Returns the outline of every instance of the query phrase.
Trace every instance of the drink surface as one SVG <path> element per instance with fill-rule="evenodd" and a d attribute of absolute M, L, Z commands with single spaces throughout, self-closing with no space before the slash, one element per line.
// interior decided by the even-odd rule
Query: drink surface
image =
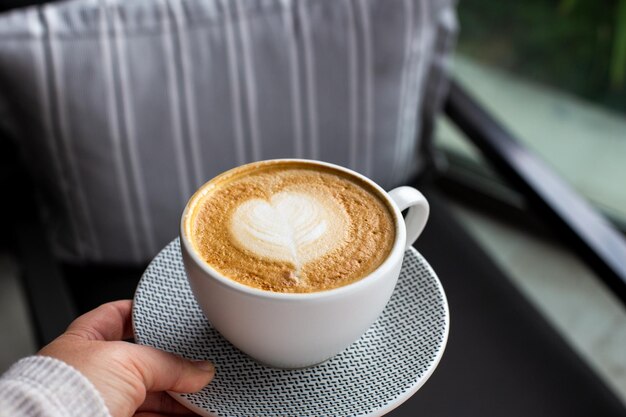
<path fill-rule="evenodd" d="M 185 223 L 185 228 L 195 250 L 206 263 L 226 277 L 249 286 L 269 291 L 296 293 L 323 291 L 352 283 L 368 275 L 386 259 L 391 250 L 395 237 L 395 223 L 388 204 L 373 187 L 357 178 L 323 166 L 297 162 L 275 162 L 248 165 L 219 176 L 206 185 L 193 197 Z"/>

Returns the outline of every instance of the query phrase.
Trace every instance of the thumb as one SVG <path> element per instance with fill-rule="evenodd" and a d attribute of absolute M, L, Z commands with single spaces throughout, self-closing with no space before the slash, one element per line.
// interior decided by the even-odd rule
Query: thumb
<path fill-rule="evenodd" d="M 184 393 L 199 391 L 212 380 L 215 374 L 215 369 L 212 363 L 207 361 L 190 361 L 179 356 L 150 347 L 138 345 L 132 345 L 133 351 L 131 357 L 135 373 L 141 380 L 147 392 L 154 391 L 170 391 Z"/>

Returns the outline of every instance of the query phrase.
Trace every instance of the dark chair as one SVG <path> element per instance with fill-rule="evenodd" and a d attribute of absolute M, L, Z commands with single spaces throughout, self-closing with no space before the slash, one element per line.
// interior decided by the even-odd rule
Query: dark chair
<path fill-rule="evenodd" d="M 390 415 L 396 416 L 501 416 L 626 416 L 626 409 L 600 379 L 509 281 L 507 277 L 448 210 L 449 190 L 462 188 L 466 194 L 473 191 L 451 182 L 432 151 L 427 169 L 413 182 L 426 193 L 432 206 L 430 219 L 426 229 L 416 246 L 437 272 L 447 293 L 451 314 L 451 331 L 446 352 L 436 372 L 421 390 Z M 622 301 L 626 302 L 626 245 L 622 236 L 616 231 L 533 155 L 523 147 L 458 85 L 452 80 L 445 106 L 445 115 L 467 135 L 467 139 L 479 147 L 488 160 L 525 198 L 531 211 L 527 214 L 551 229 L 590 265 Z M 18 255 L 39 343 L 46 343 L 60 333 L 73 317 L 106 301 L 132 297 L 135 286 L 145 265 L 72 265 L 59 263 L 52 255 L 41 226 L 33 184 L 23 164 L 19 163 L 19 151 L 3 140 L 1 188 L 10 190 L 12 205 L 1 205 L 3 227 L 12 230 L 10 246 Z"/>

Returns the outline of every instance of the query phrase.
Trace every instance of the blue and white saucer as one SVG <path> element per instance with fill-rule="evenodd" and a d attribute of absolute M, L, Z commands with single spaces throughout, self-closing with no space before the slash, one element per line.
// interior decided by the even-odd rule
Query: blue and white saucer
<path fill-rule="evenodd" d="M 288 416 L 300 417 L 311 416 L 381 416 L 394 409 L 416 392 L 432 374 L 443 354 L 449 330 L 449 313 L 445 293 L 435 273 L 423 257 L 413 248 L 406 252 L 402 270 L 394 294 L 380 317 L 363 336 L 344 351 L 327 362 L 305 369 L 287 370 L 265 367 L 246 356 L 222 337 L 205 318 L 190 289 L 182 262 L 179 242 L 177 238 L 160 252 L 145 271 L 136 291 L 133 308 L 133 320 L 136 342 L 171 352 L 193 360 L 211 360 L 216 366 L 216 378 L 200 392 L 191 394 L 172 394 L 178 401 L 202 416 L 250 416 L 265 417 Z"/>

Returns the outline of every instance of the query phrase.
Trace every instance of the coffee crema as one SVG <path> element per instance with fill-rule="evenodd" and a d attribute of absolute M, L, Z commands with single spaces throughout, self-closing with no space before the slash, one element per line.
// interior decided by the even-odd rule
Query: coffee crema
<path fill-rule="evenodd" d="M 320 165 L 297 162 L 280 161 L 247 165 L 222 174 L 202 187 L 192 198 L 184 225 L 188 237 L 197 253 L 206 263 L 226 277 L 252 287 L 275 292 L 302 293 L 328 290 L 349 284 L 366 276 L 375 269 L 388 257 L 395 239 L 395 222 L 387 203 L 371 185 L 346 173 Z"/>

